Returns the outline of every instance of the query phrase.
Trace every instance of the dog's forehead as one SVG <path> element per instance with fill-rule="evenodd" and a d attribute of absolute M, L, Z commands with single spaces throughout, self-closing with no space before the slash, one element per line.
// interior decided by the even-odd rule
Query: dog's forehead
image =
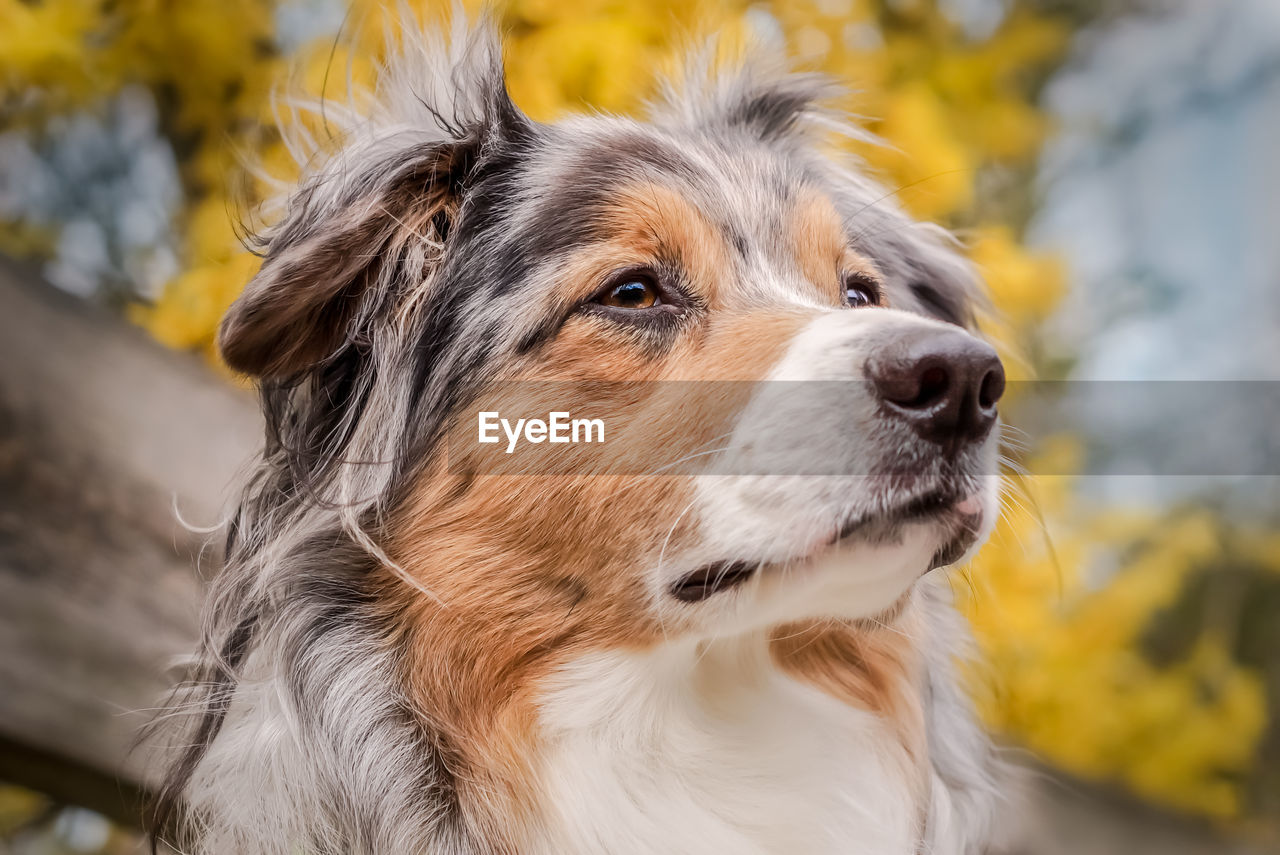
<path fill-rule="evenodd" d="M 764 144 L 742 136 L 677 131 L 620 119 L 578 118 L 549 128 L 544 142 L 535 150 L 524 170 L 520 218 L 548 248 L 601 238 L 599 212 L 613 206 L 625 191 L 653 184 L 674 192 L 712 226 L 742 255 L 773 245 L 793 214 L 798 201 L 818 192 L 803 164 Z"/>

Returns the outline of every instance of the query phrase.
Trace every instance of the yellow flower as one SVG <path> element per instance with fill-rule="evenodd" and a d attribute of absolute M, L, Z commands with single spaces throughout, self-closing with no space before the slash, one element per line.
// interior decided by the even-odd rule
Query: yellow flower
<path fill-rule="evenodd" d="M 85 0 L 55 0 L 34 4 L 20 0 L 0 0 L 0 77 L 5 89 L 18 95 L 23 88 L 35 85 L 54 86 L 81 89 L 90 82 L 84 71 L 86 40 L 95 25 L 96 4 Z"/>
<path fill-rule="evenodd" d="M 1016 241 L 1011 230 L 1004 226 L 992 226 L 982 230 L 970 254 L 982 275 L 997 309 L 1015 328 L 1024 329 L 1045 319 L 1058 304 L 1065 292 L 1066 282 L 1063 266 L 1055 256 L 1031 254 Z"/>
<path fill-rule="evenodd" d="M 923 84 L 915 84 L 895 91 L 876 130 L 889 143 L 889 147 L 873 149 L 867 153 L 868 161 L 888 172 L 899 189 L 895 195 L 915 215 L 924 219 L 939 220 L 954 214 L 972 203 L 976 165 L 951 129 L 946 112 L 938 97 Z"/>

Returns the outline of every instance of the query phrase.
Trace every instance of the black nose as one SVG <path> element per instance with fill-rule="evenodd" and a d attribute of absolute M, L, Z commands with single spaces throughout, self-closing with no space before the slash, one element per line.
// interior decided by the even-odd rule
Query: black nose
<path fill-rule="evenodd" d="M 997 415 L 997 403 L 1005 390 L 1005 375 L 1001 361 L 992 347 L 960 330 L 930 330 L 920 331 L 889 346 L 868 364 L 868 374 L 886 408 L 909 424 L 920 437 L 953 450 L 964 444 L 981 441 L 988 435 Z"/>

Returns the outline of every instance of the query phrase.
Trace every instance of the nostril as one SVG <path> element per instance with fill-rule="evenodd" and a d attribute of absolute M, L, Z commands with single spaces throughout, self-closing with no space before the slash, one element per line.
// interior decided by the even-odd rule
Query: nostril
<path fill-rule="evenodd" d="M 940 365 L 934 365 L 926 368 L 920 373 L 918 391 L 914 399 L 910 401 L 898 402 L 905 406 L 916 408 L 926 408 L 944 397 L 950 384 L 950 378 L 946 369 Z"/>
<path fill-rule="evenodd" d="M 998 361 L 995 366 L 986 372 L 981 381 L 979 389 L 978 402 L 981 409 L 986 410 L 993 409 L 1004 393 L 1006 384 L 1005 374 Z"/>
<path fill-rule="evenodd" d="M 889 361 L 881 365 L 873 374 L 877 391 L 882 399 L 904 410 L 923 410 L 931 408 L 948 394 L 953 382 L 951 373 L 942 361 L 931 358 L 926 360 L 914 359 Z"/>

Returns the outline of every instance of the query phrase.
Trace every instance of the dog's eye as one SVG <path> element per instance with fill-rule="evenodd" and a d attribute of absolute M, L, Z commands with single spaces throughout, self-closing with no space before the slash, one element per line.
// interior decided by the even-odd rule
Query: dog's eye
<path fill-rule="evenodd" d="M 658 287 L 652 276 L 643 272 L 632 272 L 615 279 L 593 300 L 600 305 L 613 308 L 638 310 L 651 308 L 661 303 Z"/>
<path fill-rule="evenodd" d="M 616 271 L 604 281 L 595 294 L 577 308 L 581 313 L 621 325 L 653 331 L 675 329 L 672 325 L 692 307 L 698 305 L 679 286 L 676 274 L 661 271 L 649 266 L 637 266 Z"/>
<path fill-rule="evenodd" d="M 847 275 L 844 280 L 845 292 L 845 298 L 847 305 L 853 308 L 880 305 L 881 295 L 879 284 L 870 275 L 863 273 L 853 273 Z"/>

